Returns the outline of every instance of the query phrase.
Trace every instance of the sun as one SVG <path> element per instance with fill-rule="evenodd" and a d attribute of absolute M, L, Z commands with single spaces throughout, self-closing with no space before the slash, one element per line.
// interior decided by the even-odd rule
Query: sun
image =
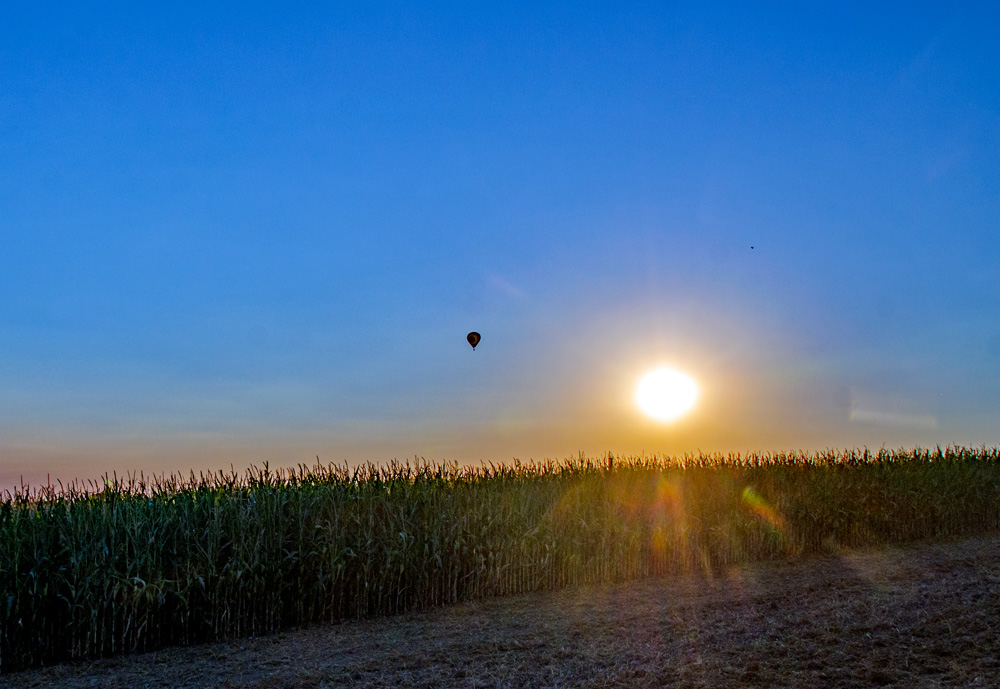
<path fill-rule="evenodd" d="M 669 367 L 664 366 L 648 372 L 639 381 L 636 387 L 634 399 L 640 410 L 652 419 L 662 422 L 672 422 L 682 417 L 694 407 L 699 395 L 699 387 L 696 381 L 685 373 Z"/>

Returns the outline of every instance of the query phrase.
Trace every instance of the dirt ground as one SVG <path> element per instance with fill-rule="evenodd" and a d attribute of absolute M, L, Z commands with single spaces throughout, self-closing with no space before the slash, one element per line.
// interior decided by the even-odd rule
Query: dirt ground
<path fill-rule="evenodd" d="M 272 637 L 249 639 L 30 671 L 1 677 L 0 687 L 92 688 L 297 687 L 465 687 L 763 687 L 1000 687 L 1000 536 L 952 543 L 926 543 L 899 549 L 745 566 L 707 578 L 659 579 L 489 600 L 389 618 L 292 631 Z"/>

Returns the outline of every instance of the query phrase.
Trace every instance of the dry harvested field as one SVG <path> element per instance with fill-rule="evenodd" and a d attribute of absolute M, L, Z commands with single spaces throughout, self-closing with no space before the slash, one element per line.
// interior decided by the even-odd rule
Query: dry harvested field
<path fill-rule="evenodd" d="M 799 561 L 758 563 L 698 577 L 650 580 L 488 600 L 399 616 L 292 631 L 274 636 L 191 647 L 88 663 L 69 664 L 5 676 L 0 684 L 11 689 L 45 688 L 236 687 L 732 687 L 1000 687 L 1000 536 L 953 542 L 924 543 L 903 548 L 807 558 Z"/>

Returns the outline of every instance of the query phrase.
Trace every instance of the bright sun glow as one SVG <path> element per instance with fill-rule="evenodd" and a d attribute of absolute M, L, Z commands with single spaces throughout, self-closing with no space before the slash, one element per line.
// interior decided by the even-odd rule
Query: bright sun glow
<path fill-rule="evenodd" d="M 699 389 L 697 382 L 686 374 L 669 367 L 661 367 L 647 373 L 640 379 L 635 392 L 635 402 L 644 414 L 658 421 L 669 422 L 678 419 L 691 410 L 698 399 Z"/>

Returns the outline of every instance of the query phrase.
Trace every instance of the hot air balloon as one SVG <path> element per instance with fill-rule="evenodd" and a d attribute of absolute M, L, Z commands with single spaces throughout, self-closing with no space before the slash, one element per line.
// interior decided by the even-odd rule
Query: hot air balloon
<path fill-rule="evenodd" d="M 467 334 L 467 340 L 474 350 L 479 343 L 481 339 L 481 335 L 477 332 L 474 331 Z"/>

